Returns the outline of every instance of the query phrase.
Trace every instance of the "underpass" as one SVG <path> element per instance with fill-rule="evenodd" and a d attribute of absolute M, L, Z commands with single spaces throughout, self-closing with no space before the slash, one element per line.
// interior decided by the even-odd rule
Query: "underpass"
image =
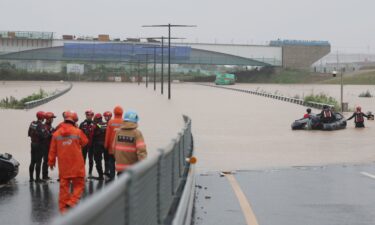
<path fill-rule="evenodd" d="M 375 160 L 375 155 L 372 148 L 371 139 L 374 135 L 373 124 L 368 121 L 366 129 L 356 131 L 351 124 L 346 130 L 332 132 L 310 131 L 291 131 L 290 122 L 302 115 L 305 108 L 297 105 L 257 96 L 189 84 L 173 84 L 173 99 L 169 101 L 158 93 L 135 84 L 81 83 L 75 83 L 73 89 L 63 96 L 37 108 L 27 111 L 1 110 L 0 116 L 11 119 L 4 121 L 4 125 L 13 131 L 2 137 L 3 149 L 8 149 L 21 163 L 21 170 L 17 180 L 18 185 L 0 189 L 8 193 L 0 208 L 1 214 L 13 219 L 10 224 L 20 224 L 28 218 L 36 224 L 46 222 L 30 219 L 36 214 L 44 214 L 43 208 L 34 212 L 35 206 L 44 203 L 26 204 L 19 206 L 19 202 L 34 196 L 27 181 L 27 167 L 29 160 L 29 141 L 25 135 L 28 124 L 34 117 L 35 112 L 39 110 L 53 111 L 59 114 L 66 109 L 75 109 L 81 117 L 87 108 L 102 112 L 120 103 L 125 109 L 136 109 L 141 115 L 140 127 L 143 132 L 151 155 L 156 153 L 156 149 L 167 145 L 183 125 L 181 114 L 188 114 L 193 122 L 194 148 L 198 159 L 197 170 L 197 200 L 195 210 L 195 224 L 213 224 L 218 221 L 224 222 L 231 218 L 232 224 L 246 224 L 244 213 L 231 184 L 225 176 L 221 177 L 220 171 L 237 171 L 234 176 L 247 201 L 251 206 L 254 214 L 260 224 L 273 224 L 286 218 L 297 223 L 302 220 L 291 218 L 288 213 L 279 210 L 284 209 L 293 212 L 300 208 L 300 216 L 318 218 L 313 210 L 297 207 L 302 203 L 317 201 L 322 207 L 315 210 L 325 209 L 324 198 L 316 199 L 322 189 L 337 189 L 347 186 L 347 191 L 331 198 L 340 198 L 343 204 L 357 206 L 360 213 L 368 212 L 360 205 L 356 205 L 350 202 L 357 199 L 351 197 L 354 187 L 365 193 L 371 193 L 371 178 L 365 177 L 360 172 L 374 174 L 371 163 Z M 44 192 L 46 184 L 39 187 L 41 195 L 51 196 L 55 204 L 45 204 L 52 209 L 51 217 L 57 216 L 57 183 L 48 183 L 49 192 Z M 299 182 L 308 187 L 311 194 L 301 198 L 298 192 L 305 193 L 307 191 L 294 183 Z M 329 212 L 327 217 L 322 217 L 321 224 L 336 224 L 328 223 L 332 218 Z M 20 219 L 14 210 L 17 206 L 25 217 Z M 326 176 L 333 182 L 327 183 L 321 182 L 320 178 Z M 282 196 L 290 192 L 297 194 L 278 198 L 277 194 Z M 92 181 L 93 188 L 101 185 L 96 181 Z M 372 221 L 373 216 L 369 213 L 367 221 Z M 351 217 L 349 212 L 349 218 L 357 218 L 355 214 Z M 55 125 L 62 118 L 58 117 Z M 332 202 L 331 207 L 338 203 Z M 51 174 L 56 179 L 56 174 Z"/>

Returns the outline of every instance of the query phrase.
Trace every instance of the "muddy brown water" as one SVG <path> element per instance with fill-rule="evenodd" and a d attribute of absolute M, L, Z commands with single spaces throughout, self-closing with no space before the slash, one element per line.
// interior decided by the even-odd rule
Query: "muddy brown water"
<path fill-rule="evenodd" d="M 168 100 L 166 95 L 162 96 L 159 89 L 155 93 L 150 86 L 147 90 L 144 85 L 113 83 L 75 83 L 73 89 L 65 95 L 46 104 L 30 110 L 0 110 L 0 115 L 2 128 L 0 132 L 0 152 L 10 152 L 21 164 L 20 171 L 15 184 L 1 188 L 0 205 L 0 215 L 7 216 L 6 224 L 25 224 L 25 222 L 35 224 L 48 224 L 52 217 L 58 215 L 57 206 L 58 185 L 54 182 L 40 186 L 35 186 L 28 183 L 28 167 L 30 156 L 30 141 L 27 135 L 28 124 L 35 118 L 35 113 L 40 110 L 55 112 L 58 116 L 55 125 L 62 120 L 61 114 L 64 110 L 71 109 L 77 111 L 82 122 L 84 111 L 89 108 L 101 113 L 112 108 L 118 104 L 123 106 L 125 110 L 134 109 L 138 111 L 140 116 L 140 128 L 144 134 L 150 155 L 155 154 L 157 149 L 168 145 L 181 129 L 183 125 L 182 113 L 191 117 L 195 144 L 195 154 L 198 159 L 197 167 L 199 172 L 229 170 L 240 170 L 335 164 L 361 164 L 375 161 L 374 139 L 375 135 L 375 126 L 373 121 L 366 121 L 366 129 L 355 129 L 351 120 L 346 129 L 332 132 L 314 131 L 291 131 L 290 124 L 304 114 L 305 107 L 289 103 L 253 95 L 192 84 L 173 84 L 172 100 Z M 239 87 L 254 90 L 258 87 L 270 90 L 275 89 L 293 95 L 302 89 L 307 91 L 310 86 L 257 85 L 235 85 Z M 39 89 L 40 84 L 33 82 L 21 82 L 21 86 L 6 87 L 10 90 L 16 88 L 21 97 Z M 366 108 L 375 110 L 374 99 L 366 99 Z M 325 86 L 321 88 L 335 94 L 337 87 Z M 353 92 L 363 91 L 363 86 L 352 86 Z M 53 89 L 59 84 L 47 82 L 43 84 Z M 95 181 L 87 184 L 96 187 L 100 184 Z M 50 176 L 58 178 L 55 170 Z M 4 92 L 2 85 L 0 94 Z"/>
<path fill-rule="evenodd" d="M 93 83 L 75 83 L 72 90 L 60 98 L 31 110 L 0 110 L 3 128 L 0 138 L 1 151 L 12 153 L 22 164 L 20 175 L 25 175 L 27 165 L 29 161 L 29 146 L 30 142 L 27 136 L 27 127 L 34 118 L 37 111 L 42 110 L 55 112 L 58 116 L 55 121 L 55 125 L 62 120 L 61 113 L 67 109 L 72 109 L 78 112 L 81 121 L 84 117 L 84 111 L 89 108 L 101 113 L 107 110 L 111 110 L 117 104 L 122 105 L 125 109 L 136 109 L 140 115 L 140 128 L 143 132 L 151 155 L 159 148 L 166 146 L 182 127 L 182 114 L 189 115 L 193 121 L 193 131 L 195 140 L 196 152 L 199 161 L 197 166 L 201 170 L 222 170 L 249 169 L 261 167 L 272 167 L 331 163 L 375 161 L 375 153 L 372 144 L 375 131 L 372 121 L 366 121 L 367 128 L 363 129 L 353 129 L 353 122 L 349 121 L 347 129 L 333 132 L 311 131 L 293 131 L 289 128 L 292 121 L 299 118 L 303 115 L 305 108 L 297 105 L 253 95 L 190 84 L 173 84 L 172 100 L 169 101 L 157 91 L 133 84 Z M 258 87 L 270 90 L 274 89 L 292 93 L 301 89 L 308 90 L 308 86 L 292 85 L 250 85 L 235 85 L 239 87 L 251 89 Z M 375 100 L 371 97 L 362 108 L 375 109 Z M 326 91 L 336 92 L 337 86 L 328 85 L 321 88 Z M 364 90 L 363 86 L 350 86 L 351 92 Z M 31 81 L 30 86 L 36 85 Z"/>

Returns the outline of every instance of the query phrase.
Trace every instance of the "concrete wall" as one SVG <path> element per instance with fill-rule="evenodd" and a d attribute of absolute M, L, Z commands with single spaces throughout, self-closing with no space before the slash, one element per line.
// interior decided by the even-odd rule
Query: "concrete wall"
<path fill-rule="evenodd" d="M 320 59 L 330 53 L 331 47 L 329 46 L 316 46 L 294 45 L 287 45 L 282 47 L 282 65 L 284 68 L 303 69 L 309 69 L 312 64 L 313 64 Z"/>
<path fill-rule="evenodd" d="M 0 54 L 4 54 L 14 52 L 43 48 L 52 47 L 54 41 L 50 40 L 32 39 L 22 39 L 4 38 L 0 38 Z"/>

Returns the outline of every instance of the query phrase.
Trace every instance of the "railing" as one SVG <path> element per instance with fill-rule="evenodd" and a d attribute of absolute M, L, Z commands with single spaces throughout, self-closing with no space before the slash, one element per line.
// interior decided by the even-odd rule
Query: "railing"
<path fill-rule="evenodd" d="M 242 92 L 250 94 L 257 95 L 274 99 L 288 102 L 313 108 L 320 109 L 322 109 L 324 105 L 326 105 L 332 108 L 334 105 L 327 104 L 309 101 L 303 101 L 305 100 L 290 97 L 282 96 L 283 95 L 272 94 L 264 92 L 253 91 L 244 89 L 235 88 L 210 84 L 203 84 L 201 83 L 200 85 L 218 88 L 226 89 L 235 91 Z"/>
<path fill-rule="evenodd" d="M 194 191 L 194 166 L 187 162 L 186 158 L 191 157 L 193 152 L 193 142 L 191 130 L 191 119 L 184 115 L 185 124 L 184 127 L 177 137 L 164 149 L 159 149 L 156 155 L 136 164 L 125 172 L 116 180 L 92 196 L 82 201 L 79 205 L 66 215 L 59 218 L 53 223 L 56 225 L 99 225 L 103 224 L 120 225 L 135 225 L 190 224 Z"/>
<path fill-rule="evenodd" d="M 55 94 L 42 99 L 30 101 L 25 103 L 24 105 L 24 109 L 30 109 L 39 106 L 55 99 L 61 96 L 66 93 L 72 89 L 73 85 L 74 84 L 70 83 L 68 88 L 65 89 Z"/>

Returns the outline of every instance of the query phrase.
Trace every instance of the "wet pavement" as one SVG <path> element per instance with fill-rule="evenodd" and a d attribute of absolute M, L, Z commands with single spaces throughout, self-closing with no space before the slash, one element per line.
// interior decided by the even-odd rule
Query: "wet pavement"
<path fill-rule="evenodd" d="M 252 208 L 259 225 L 299 225 L 303 224 L 316 225 L 375 225 L 375 164 L 368 165 L 345 165 L 314 167 L 287 168 L 276 170 L 238 171 L 234 175 Z M 215 173 L 197 175 L 195 215 L 195 225 L 211 225 L 246 224 L 240 205 L 227 179 Z"/>
<path fill-rule="evenodd" d="M 27 181 L 18 181 L 21 180 L 17 178 L 5 185 L 0 185 L 0 207 L 1 223 L 2 225 L 25 224 L 50 224 L 53 219 L 59 215 L 58 205 L 59 182 L 53 180 L 46 182 L 35 183 L 35 182 L 30 183 Z M 84 198 L 102 189 L 105 185 L 105 181 L 87 180 L 85 189 Z"/>
<path fill-rule="evenodd" d="M 311 131 L 291 131 L 290 124 L 303 115 L 305 107 L 289 103 L 252 95 L 191 84 L 173 84 L 172 100 L 168 101 L 167 96 L 163 96 L 158 92 L 134 84 L 112 83 L 75 83 L 71 91 L 57 99 L 31 110 L 0 110 L 0 116 L 4 129 L 0 131 L 1 152 L 9 152 L 21 163 L 20 172 L 12 186 L 0 187 L 0 214 L 15 219 L 2 224 L 23 224 L 27 221 L 36 224 L 46 224 L 58 214 L 57 203 L 58 183 L 49 183 L 46 188 L 43 184 L 39 189 L 42 196 L 50 196 L 51 205 L 39 197 L 33 198 L 32 188 L 28 182 L 28 165 L 30 157 L 30 143 L 27 133 L 28 124 L 34 119 L 36 111 L 53 111 L 58 116 L 55 125 L 62 120 L 61 114 L 64 110 L 71 109 L 77 111 L 82 122 L 85 109 L 92 108 L 95 113 L 113 109 L 115 105 L 120 104 L 126 109 L 136 109 L 140 115 L 140 128 L 144 134 L 150 155 L 154 154 L 157 149 L 167 145 L 183 127 L 182 113 L 191 117 L 195 144 L 195 153 L 198 159 L 197 169 L 199 173 L 227 170 L 263 170 L 284 168 L 294 166 L 315 166 L 348 163 L 367 164 L 375 161 L 375 153 L 372 140 L 375 135 L 374 122 L 366 121 L 366 129 L 355 129 L 351 121 L 347 129 L 333 132 Z M 229 199 L 233 197 L 225 183 L 217 183 L 218 193 L 222 193 L 221 187 Z M 230 211 L 239 216 L 237 202 L 233 202 Z M 49 175 L 56 179 L 57 175 L 56 170 Z M 241 216 L 236 219 L 238 224 L 242 224 Z M 37 85 L 31 81 L 31 86 Z M 92 181 L 95 187 L 97 181 Z M 212 180 L 213 185 L 218 181 Z"/>

